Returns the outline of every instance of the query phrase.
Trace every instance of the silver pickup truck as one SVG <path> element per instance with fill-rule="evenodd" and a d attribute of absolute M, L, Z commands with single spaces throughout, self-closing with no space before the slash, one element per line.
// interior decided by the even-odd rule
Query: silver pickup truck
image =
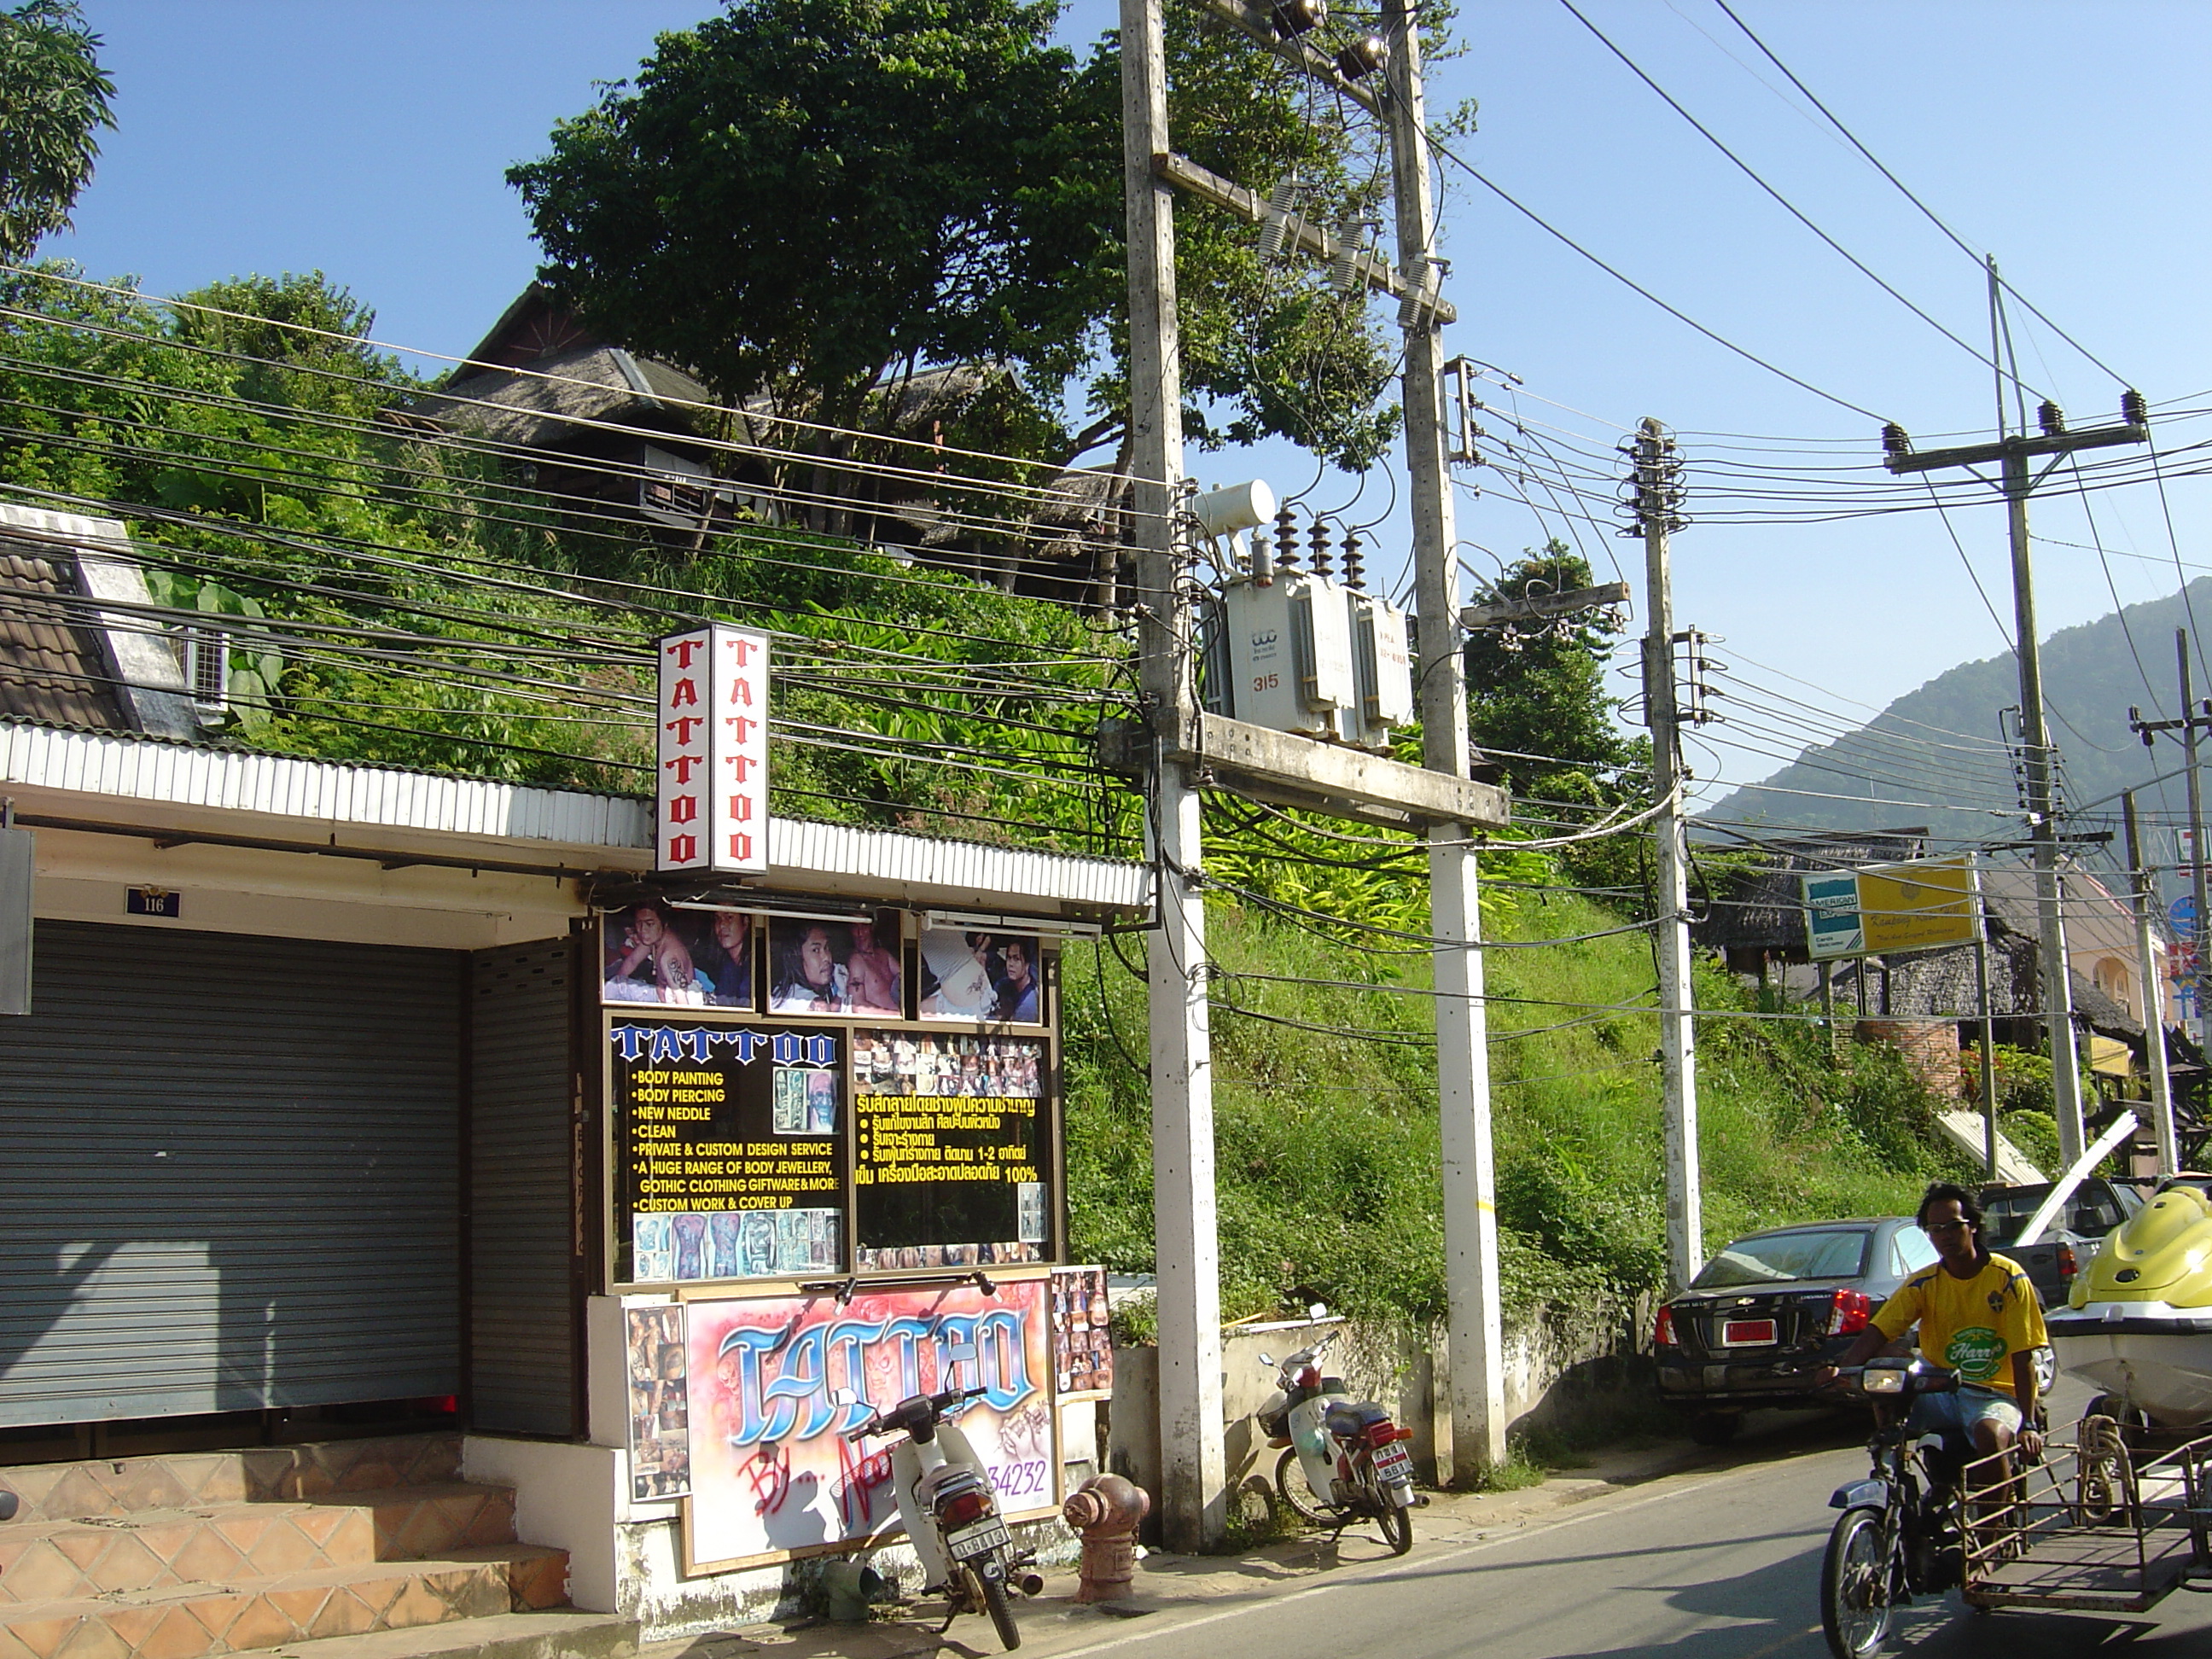
<path fill-rule="evenodd" d="M 2012 1258 L 2028 1275 L 2046 1310 L 2065 1305 L 2075 1276 L 2089 1265 L 2106 1234 L 2133 1215 L 2144 1200 L 2133 1187 L 2092 1176 L 2082 1181 L 2069 1198 L 2063 1209 L 2036 1243 L 2021 1248 L 2012 1243 L 2051 1194 L 2051 1183 L 1986 1186 L 1978 1196 L 1985 1215 L 1984 1235 L 1987 1248 Z"/>

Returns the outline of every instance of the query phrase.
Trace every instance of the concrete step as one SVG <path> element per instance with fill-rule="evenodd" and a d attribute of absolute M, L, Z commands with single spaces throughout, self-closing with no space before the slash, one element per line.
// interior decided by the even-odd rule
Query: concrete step
<path fill-rule="evenodd" d="M 619 1615 L 563 1608 L 537 1612 L 504 1613 L 432 1626 L 313 1640 L 240 1654 L 235 1659 L 635 1659 L 640 1642 L 638 1620 Z"/>
<path fill-rule="evenodd" d="M 334 1638 L 449 1624 L 561 1606 L 566 1601 L 567 1555 L 558 1549 L 513 1544 L 457 1551 L 444 1559 L 331 1567 L 276 1575 L 157 1586 L 0 1607 L 0 1659 L 197 1659 Z"/>
<path fill-rule="evenodd" d="M 0 1468 L 0 1488 L 17 1493 L 24 1522 L 125 1516 L 143 1510 L 187 1509 L 230 1503 L 315 1498 L 342 1492 L 374 1492 L 406 1486 L 455 1482 L 460 1472 L 461 1436 L 437 1433 L 63 1463 L 39 1463 Z"/>
<path fill-rule="evenodd" d="M 514 1495 L 510 1488 L 445 1483 L 331 1494 L 323 1499 L 222 1504 L 197 1508 L 138 1510 L 123 1516 L 21 1522 L 0 1528 L 0 1611 L 15 1603 L 88 1598 L 183 1583 L 212 1583 L 386 1561 L 450 1556 L 453 1551 L 514 1544 Z"/>

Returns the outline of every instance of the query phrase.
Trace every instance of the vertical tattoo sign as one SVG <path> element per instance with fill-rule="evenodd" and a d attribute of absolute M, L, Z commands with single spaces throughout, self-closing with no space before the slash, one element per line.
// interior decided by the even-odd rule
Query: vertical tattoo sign
<path fill-rule="evenodd" d="M 710 624 L 658 640 L 656 866 L 659 871 L 759 873 L 767 871 L 769 636 L 763 633 Z"/>

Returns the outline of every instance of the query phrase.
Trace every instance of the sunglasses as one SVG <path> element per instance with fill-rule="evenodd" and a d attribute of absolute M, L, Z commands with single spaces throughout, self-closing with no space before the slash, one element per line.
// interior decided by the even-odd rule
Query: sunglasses
<path fill-rule="evenodd" d="M 1969 1230 L 1972 1224 L 1962 1219 L 1922 1224 L 1922 1231 L 1931 1236 L 1940 1234 Z"/>

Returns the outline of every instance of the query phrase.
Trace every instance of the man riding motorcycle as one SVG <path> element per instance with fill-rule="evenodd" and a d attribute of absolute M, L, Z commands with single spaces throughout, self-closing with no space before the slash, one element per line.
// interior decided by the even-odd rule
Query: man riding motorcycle
<path fill-rule="evenodd" d="M 2031 1461 L 2041 1454 L 2035 1352 L 2047 1342 L 2039 1298 L 2024 1271 L 2008 1258 L 1986 1250 L 1982 1239 L 1983 1212 L 1970 1192 L 1953 1182 L 1929 1185 L 1916 1217 L 1938 1252 L 1938 1262 L 1909 1278 L 1874 1316 L 1869 1328 L 1834 1366 L 1822 1367 L 1821 1382 L 1832 1382 L 1838 1370 L 1860 1366 L 1917 1324 L 1919 1353 L 1926 1363 L 1960 1373 L 1958 1391 L 1921 1395 L 1911 1407 L 1907 1426 L 1914 1433 L 1940 1432 L 1951 1445 L 1970 1444 L 1978 1457 L 2018 1446 Z"/>

